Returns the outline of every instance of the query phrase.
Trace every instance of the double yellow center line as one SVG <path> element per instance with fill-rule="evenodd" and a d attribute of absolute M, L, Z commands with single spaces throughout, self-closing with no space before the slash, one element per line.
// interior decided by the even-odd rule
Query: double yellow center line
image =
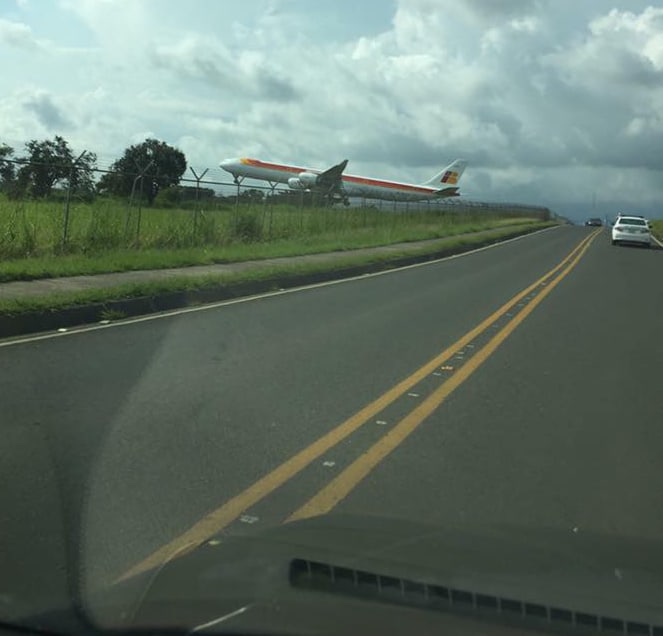
<path fill-rule="evenodd" d="M 352 490 L 381 461 L 400 444 L 457 388 L 491 355 L 577 264 L 599 232 L 597 230 L 582 240 L 561 262 L 539 279 L 520 292 L 478 325 L 434 358 L 369 404 L 196 523 L 186 531 L 132 567 L 119 578 L 124 579 L 162 564 L 176 555 L 180 555 L 218 533 L 250 508 L 291 479 L 315 460 L 345 439 L 423 380 L 442 367 L 461 350 L 474 341 L 502 318 L 509 319 L 481 348 L 477 348 L 443 383 L 364 453 L 353 462 L 326 486 L 289 517 L 288 522 L 328 512 Z"/>

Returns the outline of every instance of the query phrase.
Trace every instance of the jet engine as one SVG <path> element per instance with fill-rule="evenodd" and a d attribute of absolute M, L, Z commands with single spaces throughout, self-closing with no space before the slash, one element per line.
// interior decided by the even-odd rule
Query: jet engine
<path fill-rule="evenodd" d="M 298 176 L 299 181 L 303 184 L 304 187 L 308 188 L 312 188 L 316 186 L 318 181 L 318 175 L 313 173 L 307 172 L 301 172 Z"/>
<path fill-rule="evenodd" d="M 305 190 L 306 188 L 299 178 L 289 178 L 287 182 L 289 188 L 297 190 Z"/>
<path fill-rule="evenodd" d="M 310 172 L 300 172 L 297 177 L 290 178 L 287 182 L 289 187 L 292 189 L 301 190 L 313 189 L 317 185 L 318 175 Z"/>

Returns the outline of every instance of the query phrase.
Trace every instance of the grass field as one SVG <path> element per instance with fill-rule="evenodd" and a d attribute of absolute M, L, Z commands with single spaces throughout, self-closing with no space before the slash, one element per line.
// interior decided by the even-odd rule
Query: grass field
<path fill-rule="evenodd" d="M 389 262 L 406 255 L 411 256 L 439 253 L 441 249 L 452 249 L 462 245 L 470 247 L 480 243 L 508 238 L 528 227 L 541 228 L 556 224 L 553 222 L 537 222 L 518 226 L 494 228 L 487 235 L 472 235 L 451 237 L 431 245 L 400 250 L 385 254 L 365 253 L 361 254 L 349 253 L 341 258 L 326 262 L 302 263 L 297 264 L 286 262 L 277 266 L 264 264 L 251 269 L 223 275 L 208 275 L 192 277 L 174 277 L 163 280 L 126 284 L 108 288 L 53 294 L 41 297 L 31 297 L 0 300 L 0 315 L 19 315 L 42 310 L 55 311 L 63 308 L 94 303 L 104 303 L 115 300 L 149 296 L 170 292 L 199 290 L 211 287 L 226 286 L 257 280 L 274 279 L 284 275 L 305 274 L 321 271 L 337 270 L 351 266 L 380 263 L 389 268 Z M 111 319 L 123 317 L 107 315 Z"/>
<path fill-rule="evenodd" d="M 508 210 L 490 212 L 473 210 L 452 212 L 432 208 L 428 210 L 380 210 L 374 207 L 356 208 L 301 208 L 283 205 L 245 204 L 238 206 L 225 202 L 198 211 L 191 209 L 130 208 L 121 201 L 99 199 L 93 203 L 76 203 L 70 208 L 66 242 L 64 238 L 64 204 L 54 202 L 16 201 L 0 199 L 0 281 L 20 280 L 143 269 L 154 269 L 246 260 L 367 247 L 450 236 L 533 221 Z"/>
<path fill-rule="evenodd" d="M 652 226 L 652 233 L 658 240 L 663 242 L 663 220 L 657 220 L 651 222 Z"/>

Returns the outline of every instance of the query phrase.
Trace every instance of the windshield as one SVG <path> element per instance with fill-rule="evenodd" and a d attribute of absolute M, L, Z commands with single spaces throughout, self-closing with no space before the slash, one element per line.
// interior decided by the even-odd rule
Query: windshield
<path fill-rule="evenodd" d="M 663 627 L 663 534 L 661 273 L 663 260 L 663 3 L 644 0 L 566 2 L 511 0 L 246 0 L 239 2 L 152 0 L 3 0 L 0 11 L 0 624 L 68 634 L 80 620 L 90 629 L 311 633 L 360 631 L 356 612 L 388 617 L 421 612 L 422 604 L 479 612 L 481 602 L 553 625 L 553 608 L 617 621 L 623 634 Z"/>
<path fill-rule="evenodd" d="M 645 226 L 647 225 L 646 221 L 642 220 L 643 219 L 631 218 L 622 218 L 618 221 L 620 225 L 626 225 Z"/>

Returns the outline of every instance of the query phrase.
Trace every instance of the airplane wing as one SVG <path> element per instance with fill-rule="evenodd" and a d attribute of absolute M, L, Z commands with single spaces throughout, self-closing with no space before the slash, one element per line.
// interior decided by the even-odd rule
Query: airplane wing
<path fill-rule="evenodd" d="M 338 190 L 342 182 L 342 174 L 346 167 L 348 162 L 347 158 L 338 164 L 320 173 L 319 174 L 316 181 L 316 185 L 330 192 Z"/>
<path fill-rule="evenodd" d="M 460 196 L 459 191 L 458 193 L 459 187 L 448 187 L 446 188 L 439 189 L 435 191 L 435 194 L 442 197 L 447 197 Z"/>

